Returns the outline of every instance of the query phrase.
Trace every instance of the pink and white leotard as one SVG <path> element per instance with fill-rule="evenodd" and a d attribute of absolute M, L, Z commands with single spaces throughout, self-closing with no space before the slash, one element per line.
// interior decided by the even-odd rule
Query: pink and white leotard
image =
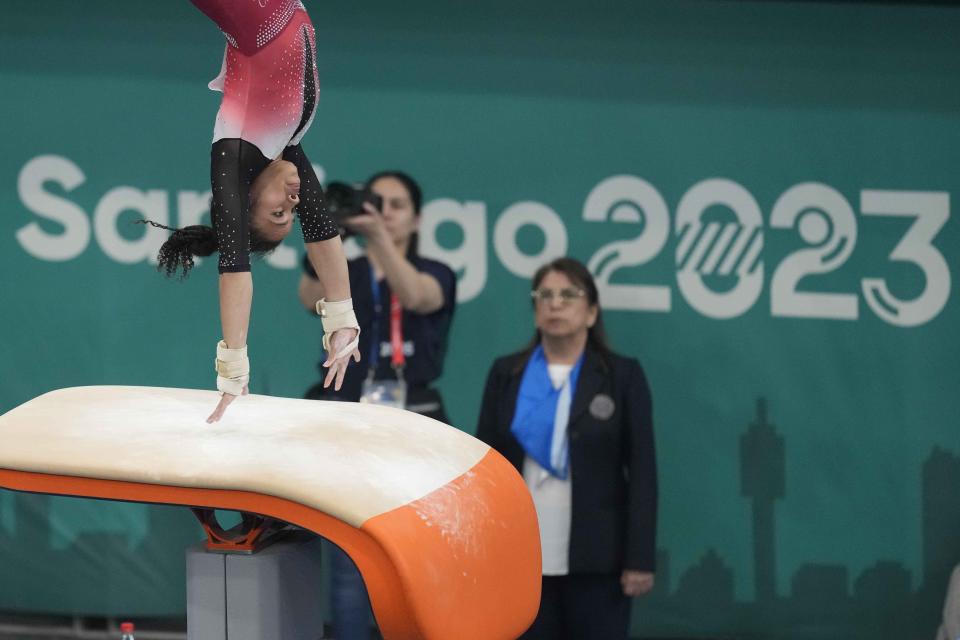
<path fill-rule="evenodd" d="M 300 201 L 296 209 L 305 243 L 322 241 L 338 235 L 338 228 L 324 209 L 323 191 L 310 163 L 299 142 L 313 121 L 318 95 L 318 83 L 315 59 L 316 44 L 313 26 L 300 0 L 190 0 L 217 25 L 227 38 L 221 73 L 209 86 L 224 93 L 216 120 L 211 155 L 211 217 L 218 239 L 220 273 L 249 271 L 250 267 L 250 186 L 258 174 L 274 159 L 282 158 L 296 165 L 301 180 Z"/>
<path fill-rule="evenodd" d="M 191 0 L 218 25 L 227 38 L 221 73 L 210 83 L 209 88 L 223 92 L 223 99 L 215 123 L 213 140 L 239 138 L 255 144 L 266 157 L 272 159 L 278 157 L 286 146 L 298 144 L 312 122 L 318 97 L 318 81 L 315 60 L 316 41 L 313 26 L 300 0 Z"/>

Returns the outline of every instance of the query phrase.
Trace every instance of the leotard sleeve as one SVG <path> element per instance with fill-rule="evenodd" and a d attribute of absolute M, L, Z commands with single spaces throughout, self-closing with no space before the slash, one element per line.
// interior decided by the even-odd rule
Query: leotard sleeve
<path fill-rule="evenodd" d="M 304 242 L 310 243 L 329 239 L 339 234 L 339 229 L 334 221 L 326 211 L 324 204 L 324 194 L 320 183 L 310 162 L 301 146 L 297 145 L 285 147 L 283 158 L 296 166 L 299 174 L 301 183 L 300 196 L 300 202 L 296 209 L 299 215 Z"/>
<path fill-rule="evenodd" d="M 217 234 L 219 255 L 218 269 L 220 273 L 250 271 L 249 253 L 250 249 L 249 224 L 250 220 L 250 186 L 255 178 L 269 163 L 256 146 L 238 138 L 228 138 L 214 142 L 211 149 L 211 186 L 212 196 L 210 209 L 213 226 Z"/>

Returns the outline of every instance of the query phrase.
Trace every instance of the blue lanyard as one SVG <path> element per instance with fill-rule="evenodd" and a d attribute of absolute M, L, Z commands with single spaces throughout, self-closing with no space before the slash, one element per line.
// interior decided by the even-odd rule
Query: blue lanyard
<path fill-rule="evenodd" d="M 378 367 L 380 348 L 379 322 L 382 309 L 380 290 L 380 285 L 376 278 L 375 270 L 371 262 L 370 265 L 370 279 L 374 310 L 371 331 L 371 341 L 369 365 L 369 374 L 374 374 Z"/>

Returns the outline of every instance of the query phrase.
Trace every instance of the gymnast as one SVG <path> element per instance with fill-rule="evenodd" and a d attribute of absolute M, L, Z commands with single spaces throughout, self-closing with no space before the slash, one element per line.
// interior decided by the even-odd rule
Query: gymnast
<path fill-rule="evenodd" d="M 246 344 L 253 292 L 249 253 L 261 255 L 272 251 L 285 239 L 298 215 L 308 258 L 322 281 L 325 297 L 315 304 L 324 328 L 323 345 L 327 352 L 325 385 L 340 389 L 350 358 L 360 361 L 358 346 L 359 326 L 353 310 L 346 261 L 336 224 L 325 211 L 322 188 L 300 143 L 314 116 L 318 91 L 314 28 L 300 0 L 190 0 L 223 31 L 227 41 L 220 75 L 208 85 L 224 95 L 215 123 L 211 155 L 211 227 L 199 224 L 175 230 L 149 221 L 144 222 L 173 231 L 159 251 L 157 266 L 171 276 L 181 270 L 184 278 L 194 266 L 193 256 L 208 256 L 218 251 L 220 317 L 223 337 L 216 347 L 217 387 L 222 397 L 207 422 L 217 422 L 237 396 L 248 393 L 249 367 Z"/>

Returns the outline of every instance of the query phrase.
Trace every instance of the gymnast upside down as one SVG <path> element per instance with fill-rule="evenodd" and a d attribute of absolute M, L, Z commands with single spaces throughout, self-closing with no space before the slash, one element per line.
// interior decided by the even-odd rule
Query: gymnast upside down
<path fill-rule="evenodd" d="M 324 328 L 323 345 L 327 352 L 325 385 L 339 389 L 351 358 L 360 361 L 358 345 L 359 327 L 353 309 L 346 262 L 337 226 L 325 211 L 322 187 L 300 143 L 313 120 L 318 94 L 314 28 L 300 0 L 191 0 L 224 34 L 227 41 L 220 75 L 208 86 L 224 94 L 215 123 L 211 155 L 211 226 L 196 225 L 174 230 L 159 252 L 158 267 L 171 276 L 181 269 L 185 277 L 194 265 L 193 257 L 218 253 L 219 299 L 223 339 L 218 343 L 216 356 L 217 388 L 223 395 L 207 422 L 217 422 L 237 396 L 248 393 L 249 367 L 246 344 L 253 292 L 249 253 L 263 254 L 276 248 L 290 231 L 298 215 L 308 257 L 320 279 L 325 296 L 316 306 Z"/>

